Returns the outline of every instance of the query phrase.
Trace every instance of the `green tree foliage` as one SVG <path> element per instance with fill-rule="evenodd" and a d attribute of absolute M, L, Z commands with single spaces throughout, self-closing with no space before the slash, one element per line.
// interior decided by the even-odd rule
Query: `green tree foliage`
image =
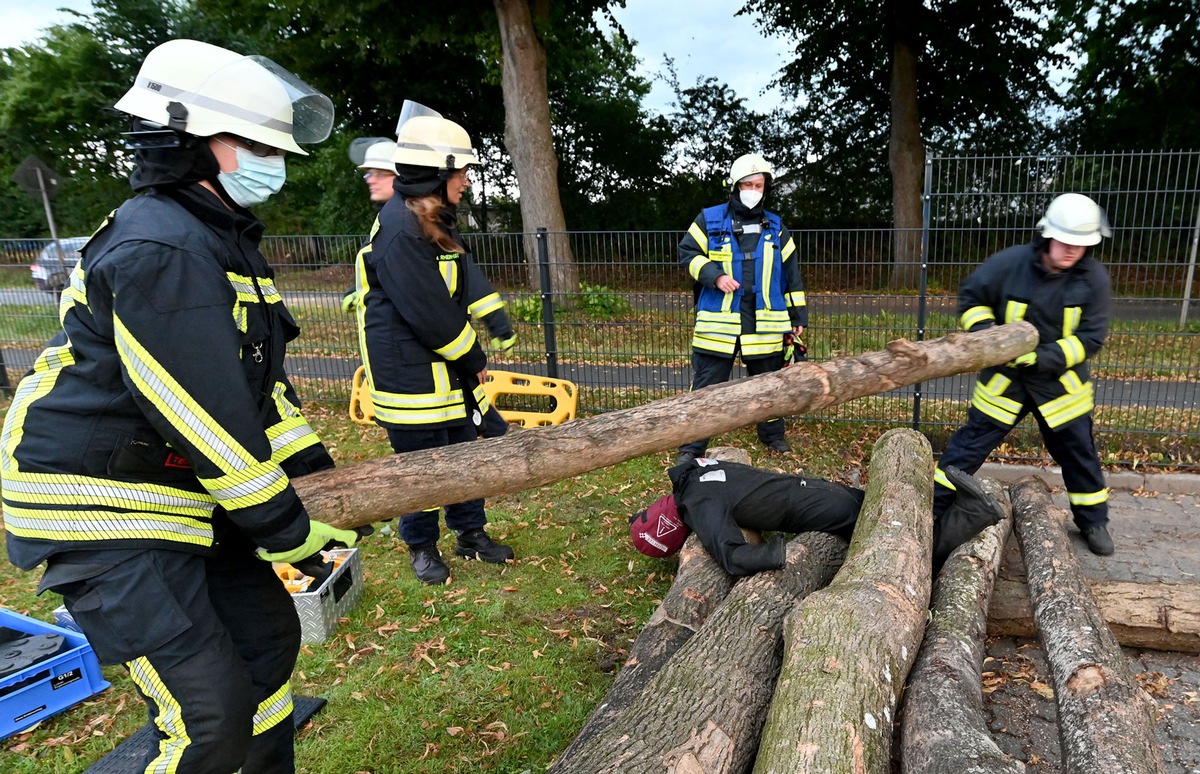
<path fill-rule="evenodd" d="M 1086 0 L 1058 0 L 1055 27 L 1069 52 L 1084 59 L 1067 92 L 1068 115 L 1060 127 L 1065 146 L 1073 150 L 1088 151 L 1174 149 L 1193 149 L 1200 146 L 1200 4 L 1195 0 L 1115 0 L 1101 4 Z"/>
<path fill-rule="evenodd" d="M 1045 67 L 1055 57 L 1046 52 L 1037 18 L 1041 5 L 1028 0 L 981 4 L 964 0 L 890 0 L 883 4 L 858 0 L 836 3 L 813 0 L 747 0 L 741 12 L 757 14 L 760 26 L 795 37 L 794 59 L 783 66 L 777 82 L 798 100 L 798 108 L 778 117 L 793 126 L 793 137 L 807 140 L 788 144 L 806 157 L 793 159 L 812 188 L 829 192 L 819 215 L 850 225 L 886 222 L 888 200 L 880 196 L 880 180 L 887 180 L 889 131 L 894 128 L 893 111 L 898 108 L 916 109 L 924 145 L 942 153 L 1027 150 L 1039 143 L 1038 115 L 1034 112 L 1052 99 Z M 897 52 L 907 48 L 916 59 L 916 105 L 896 104 L 912 98 L 892 88 Z M 895 194 L 913 196 L 910 180 Z"/>

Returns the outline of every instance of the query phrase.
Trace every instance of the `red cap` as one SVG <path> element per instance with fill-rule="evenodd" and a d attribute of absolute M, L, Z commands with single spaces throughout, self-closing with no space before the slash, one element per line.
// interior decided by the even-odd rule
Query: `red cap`
<path fill-rule="evenodd" d="M 630 521 L 630 535 L 635 548 L 642 553 L 652 557 L 659 558 L 673 555 L 681 549 L 691 531 L 681 518 L 676 506 L 673 494 L 669 494 L 657 500 L 648 508 L 633 515 Z"/>

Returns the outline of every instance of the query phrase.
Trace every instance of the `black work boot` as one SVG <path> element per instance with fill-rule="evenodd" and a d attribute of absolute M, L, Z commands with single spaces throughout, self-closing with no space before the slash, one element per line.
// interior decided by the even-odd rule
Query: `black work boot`
<path fill-rule="evenodd" d="M 436 544 L 431 542 L 422 545 L 410 546 L 410 561 L 417 578 L 427 585 L 444 585 L 450 577 L 450 570 L 443 560 Z"/>
<path fill-rule="evenodd" d="M 503 563 L 513 560 L 515 556 L 514 551 L 508 546 L 494 542 L 482 527 L 465 531 L 459 534 L 455 550 L 456 555 L 469 559 L 476 559 L 491 563 Z"/>
<path fill-rule="evenodd" d="M 791 445 L 786 439 L 781 437 L 770 441 L 765 444 L 768 449 L 777 453 L 787 453 L 791 451 Z"/>
<path fill-rule="evenodd" d="M 1089 549 L 1093 554 L 1101 556 L 1108 556 L 1114 553 L 1115 548 L 1106 524 L 1094 524 L 1082 527 L 1080 529 Z"/>
<path fill-rule="evenodd" d="M 954 484 L 957 494 L 952 506 L 934 523 L 933 548 L 933 567 L 935 575 L 949 556 L 957 547 L 971 539 L 984 529 L 998 523 L 1004 516 L 1004 510 L 994 497 L 987 493 L 974 478 L 953 466 L 947 466 L 944 471 L 948 479 Z"/>

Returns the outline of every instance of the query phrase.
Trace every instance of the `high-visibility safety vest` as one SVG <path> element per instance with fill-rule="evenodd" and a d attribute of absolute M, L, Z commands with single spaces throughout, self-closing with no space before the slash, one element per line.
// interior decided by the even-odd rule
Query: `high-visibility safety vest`
<path fill-rule="evenodd" d="M 1035 244 L 1015 246 L 994 254 L 960 284 L 958 310 L 962 327 L 968 331 L 1024 320 L 1034 325 L 1039 335 L 1035 364 L 1023 367 L 1002 365 L 986 368 L 978 376 L 971 405 L 1002 426 L 1013 426 L 1025 404 L 1032 402 L 1052 429 L 1090 413 L 1094 407 L 1094 389 L 1087 362 L 1099 352 L 1106 338 L 1111 311 L 1111 282 L 1105 267 L 1089 253 L 1066 272 L 1049 272 L 1042 264 L 1041 249 Z"/>
<path fill-rule="evenodd" d="M 748 357 L 762 356 L 782 351 L 784 334 L 792 329 L 789 306 L 804 306 L 803 290 L 785 288 L 785 263 L 794 259 L 795 245 L 790 238 L 785 246 L 781 244 L 781 221 L 776 213 L 766 212 L 765 225 L 753 253 L 747 256 L 741 252 L 728 205 L 717 205 L 703 210 L 704 230 L 695 221 L 687 232 L 703 251 L 690 260 L 688 271 L 699 283 L 702 271 L 709 262 L 719 265 L 721 270 L 742 285 L 744 267 L 749 259 L 753 259 L 755 303 L 754 332 L 743 332 L 741 308 L 745 291 L 742 286 L 730 294 L 702 284 L 696 304 L 696 322 L 692 342 L 693 348 L 732 357 L 740 344 L 741 355 Z"/>
<path fill-rule="evenodd" d="M 61 330 L 19 384 L 0 441 L 0 474 L 9 559 L 28 570 L 55 553 L 69 550 L 160 548 L 206 553 L 213 549 L 215 520 L 231 520 L 240 532 L 265 549 L 282 550 L 302 543 L 308 529 L 308 518 L 289 481 L 296 460 L 321 458 L 317 468 L 333 464 L 300 411 L 298 398 L 283 373 L 284 345 L 300 332 L 285 307 L 258 246 L 262 225 L 246 214 L 228 211 L 212 194 L 197 187 L 135 196 L 111 214 L 85 247 L 60 303 Z"/>

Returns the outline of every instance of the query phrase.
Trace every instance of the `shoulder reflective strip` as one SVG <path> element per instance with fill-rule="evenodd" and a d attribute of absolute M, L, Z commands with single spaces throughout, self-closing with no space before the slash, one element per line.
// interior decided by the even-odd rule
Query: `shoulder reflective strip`
<path fill-rule="evenodd" d="M 960 325 L 965 330 L 969 330 L 976 325 L 982 322 L 995 320 L 994 312 L 990 307 L 984 306 L 977 306 L 968 309 L 960 316 Z"/>
<path fill-rule="evenodd" d="M 504 308 L 504 304 L 499 294 L 493 292 L 476 301 L 468 306 L 468 312 L 473 319 L 480 319 L 500 309 Z"/>
<path fill-rule="evenodd" d="M 697 223 L 693 221 L 687 232 L 697 244 L 703 253 L 707 253 L 709 248 L 707 232 Z"/>
<path fill-rule="evenodd" d="M 1005 322 L 1008 323 L 1024 320 L 1028 308 L 1028 304 L 1021 302 L 1011 300 L 1006 304 L 1005 317 Z"/>
<path fill-rule="evenodd" d="M 796 250 L 794 239 L 789 235 L 788 241 L 784 246 L 781 252 L 781 256 L 783 261 L 789 260 Z"/>
<path fill-rule="evenodd" d="M 290 482 L 274 459 L 269 459 L 220 477 L 210 479 L 204 478 L 199 479 L 208 491 L 228 510 L 248 507 L 265 503 L 286 489 Z"/>
<path fill-rule="evenodd" d="M 1063 335 L 1068 336 L 1074 333 L 1077 329 L 1081 321 L 1082 311 L 1082 307 L 1065 307 L 1063 311 Z"/>
<path fill-rule="evenodd" d="M 213 537 L 211 522 L 146 512 L 124 512 L 105 510 L 32 509 L 6 505 L 3 510 L 6 530 L 16 536 L 65 542 L 80 542 L 110 540 L 156 540 L 202 546 L 212 545 Z"/>
<path fill-rule="evenodd" d="M 285 683 L 269 697 L 258 705 L 254 716 L 253 735 L 259 735 L 268 731 L 287 719 L 290 723 L 290 717 L 293 711 L 293 698 L 290 681 Z"/>
<path fill-rule="evenodd" d="M 464 324 L 462 329 L 455 339 L 443 346 L 435 348 L 435 352 L 447 360 L 453 361 L 465 356 L 477 342 L 477 336 L 469 322 Z"/>
<path fill-rule="evenodd" d="M 1068 492 L 1069 502 L 1073 505 L 1087 506 L 1100 504 L 1109 501 L 1109 492 L 1107 488 L 1096 492 L 1084 493 L 1076 493 Z"/>
<path fill-rule="evenodd" d="M 116 345 L 122 361 L 139 392 L 149 400 L 159 412 L 218 468 L 231 472 L 258 465 L 254 457 L 223 428 L 194 400 L 187 393 L 132 335 L 120 319 L 114 316 L 113 320 Z"/>
<path fill-rule="evenodd" d="M 166 736 L 158 742 L 158 754 L 143 771 L 149 774 L 174 774 L 184 753 L 191 744 L 190 732 L 186 726 L 180 704 L 163 682 L 148 658 L 142 657 L 126 663 L 133 680 L 143 694 L 157 706 L 158 712 L 154 722 L 157 730 Z"/>

